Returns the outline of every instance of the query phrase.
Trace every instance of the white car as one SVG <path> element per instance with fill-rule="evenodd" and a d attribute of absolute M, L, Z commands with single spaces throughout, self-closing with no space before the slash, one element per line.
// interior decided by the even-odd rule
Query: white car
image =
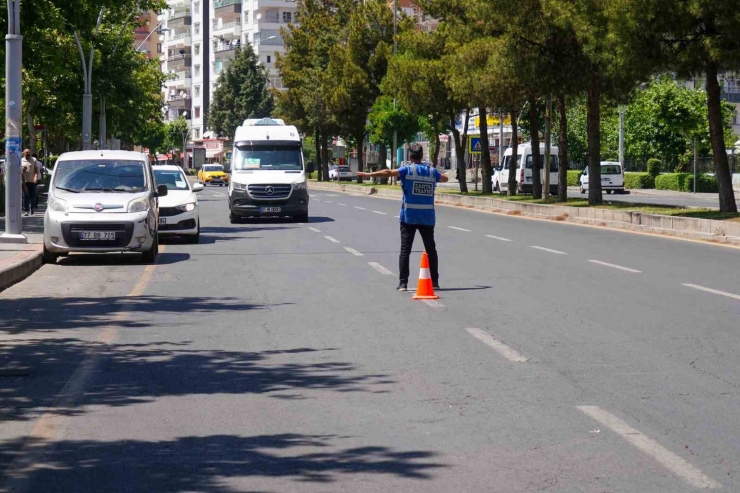
<path fill-rule="evenodd" d="M 134 151 L 91 151 L 66 152 L 59 157 L 53 172 L 44 221 L 43 259 L 45 263 L 54 263 L 59 256 L 65 256 L 71 252 L 141 252 L 143 262 L 154 262 L 158 251 L 158 201 L 169 193 L 165 186 L 157 187 L 153 180 L 152 171 L 146 155 Z"/>
<path fill-rule="evenodd" d="M 192 243 L 198 243 L 200 231 L 199 210 L 197 195 L 204 187 L 201 183 L 190 184 L 181 167 L 173 165 L 153 166 L 154 178 L 157 186 L 165 185 L 169 193 L 159 201 L 159 236 L 184 236 Z"/>
<path fill-rule="evenodd" d="M 601 184 L 601 188 L 609 194 L 613 193 L 624 193 L 624 176 L 623 171 L 619 162 L 605 161 L 600 162 Z M 587 192 L 589 183 L 588 167 L 586 167 L 579 178 L 580 187 L 580 191 L 583 195 Z"/>

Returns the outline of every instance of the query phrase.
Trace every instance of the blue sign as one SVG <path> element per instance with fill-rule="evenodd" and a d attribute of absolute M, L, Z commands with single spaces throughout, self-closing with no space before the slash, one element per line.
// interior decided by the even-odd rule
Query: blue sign
<path fill-rule="evenodd" d="M 468 141 L 469 145 L 468 146 L 468 150 L 469 154 L 480 154 L 482 151 L 481 137 L 474 137 L 470 136 Z"/>
<path fill-rule="evenodd" d="M 21 137 L 15 137 L 7 136 L 6 139 L 6 152 L 11 153 L 20 153 L 22 141 Z"/>

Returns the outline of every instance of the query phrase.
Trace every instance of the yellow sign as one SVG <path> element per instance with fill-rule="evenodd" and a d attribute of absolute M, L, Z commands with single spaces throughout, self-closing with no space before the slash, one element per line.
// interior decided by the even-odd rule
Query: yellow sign
<path fill-rule="evenodd" d="M 499 125 L 499 116 L 487 116 L 487 125 L 490 127 Z M 507 116 L 504 119 L 504 125 L 511 125 L 511 118 Z M 480 117 L 476 115 L 475 120 L 475 126 L 480 128 Z"/>

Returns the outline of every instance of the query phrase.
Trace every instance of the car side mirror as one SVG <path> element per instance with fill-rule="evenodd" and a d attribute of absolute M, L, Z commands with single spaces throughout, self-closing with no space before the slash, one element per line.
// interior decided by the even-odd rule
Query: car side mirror
<path fill-rule="evenodd" d="M 168 195 L 168 189 L 166 185 L 158 185 L 157 188 L 157 197 L 163 197 Z"/>
<path fill-rule="evenodd" d="M 203 190 L 204 188 L 204 186 L 200 183 L 196 183 L 192 185 L 193 192 L 199 192 Z"/>

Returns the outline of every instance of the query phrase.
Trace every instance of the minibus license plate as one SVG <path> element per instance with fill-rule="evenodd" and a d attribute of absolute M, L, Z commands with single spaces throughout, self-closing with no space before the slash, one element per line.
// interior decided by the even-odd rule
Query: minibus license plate
<path fill-rule="evenodd" d="M 261 213 L 274 213 L 281 212 L 281 208 L 279 207 L 261 207 L 260 210 Z"/>

